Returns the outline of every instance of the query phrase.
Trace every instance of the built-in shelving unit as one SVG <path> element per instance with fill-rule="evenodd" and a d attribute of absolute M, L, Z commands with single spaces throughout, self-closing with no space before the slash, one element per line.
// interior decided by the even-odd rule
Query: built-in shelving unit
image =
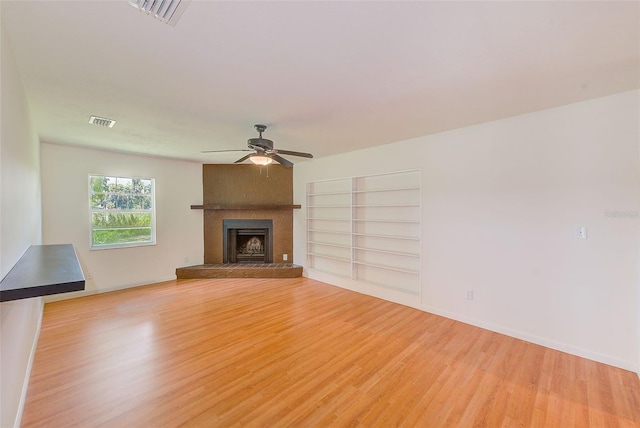
<path fill-rule="evenodd" d="M 307 268 L 351 279 L 370 283 L 411 294 L 418 295 L 420 287 L 420 171 L 404 171 L 385 174 L 312 182 L 307 184 L 306 202 L 307 226 Z"/>

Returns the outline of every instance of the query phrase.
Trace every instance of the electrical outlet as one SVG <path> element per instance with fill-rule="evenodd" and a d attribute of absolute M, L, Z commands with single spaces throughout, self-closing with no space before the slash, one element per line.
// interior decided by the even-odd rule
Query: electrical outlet
<path fill-rule="evenodd" d="M 469 300 L 473 300 L 473 290 L 466 290 L 465 295 L 465 299 Z"/>
<path fill-rule="evenodd" d="M 283 254 L 283 261 L 288 261 L 288 254 Z"/>

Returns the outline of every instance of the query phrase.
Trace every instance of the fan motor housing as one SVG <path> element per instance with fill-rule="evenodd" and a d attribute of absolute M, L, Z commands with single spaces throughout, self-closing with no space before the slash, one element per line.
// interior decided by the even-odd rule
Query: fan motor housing
<path fill-rule="evenodd" d="M 270 139 L 258 138 L 250 138 L 247 143 L 248 147 L 255 150 L 257 149 L 265 151 L 273 151 L 273 141 L 269 140 Z"/>

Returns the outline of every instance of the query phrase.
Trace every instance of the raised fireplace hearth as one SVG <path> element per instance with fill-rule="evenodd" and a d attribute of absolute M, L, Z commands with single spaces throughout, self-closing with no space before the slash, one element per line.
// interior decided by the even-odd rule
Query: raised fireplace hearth
<path fill-rule="evenodd" d="M 223 219 L 223 263 L 273 263 L 273 221 L 265 219 Z"/>

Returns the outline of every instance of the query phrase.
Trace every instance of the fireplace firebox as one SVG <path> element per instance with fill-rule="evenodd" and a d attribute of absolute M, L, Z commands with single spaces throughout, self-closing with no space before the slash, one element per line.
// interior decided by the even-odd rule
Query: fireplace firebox
<path fill-rule="evenodd" d="M 223 263 L 272 263 L 273 259 L 273 221 L 260 219 L 228 219 L 223 221 Z"/>

